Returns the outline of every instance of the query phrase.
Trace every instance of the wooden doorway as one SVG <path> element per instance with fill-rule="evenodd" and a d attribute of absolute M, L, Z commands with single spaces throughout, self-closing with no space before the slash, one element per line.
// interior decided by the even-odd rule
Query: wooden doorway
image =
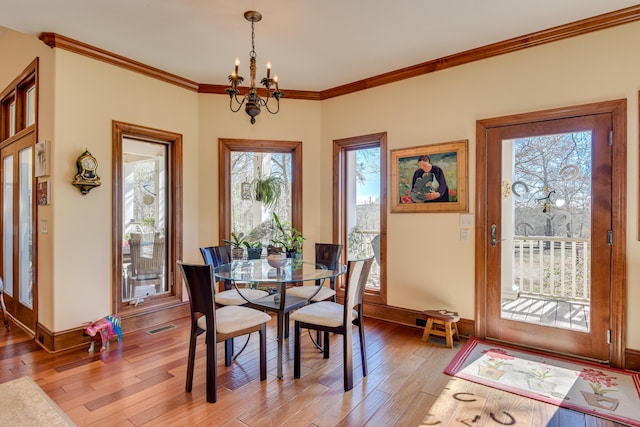
<path fill-rule="evenodd" d="M 625 131 L 626 101 L 621 100 L 479 121 L 477 125 L 476 284 L 477 336 L 609 363 L 614 366 L 624 366 L 624 317 L 626 277 L 625 262 L 626 135 Z M 576 282 L 576 264 L 584 264 L 581 274 L 584 279 L 580 296 L 589 308 L 580 315 L 586 317 L 583 329 L 538 321 L 548 314 L 548 303 L 575 299 L 576 294 L 567 293 L 568 283 Z M 546 161 L 528 167 L 530 172 L 528 180 L 516 167 L 525 161 L 520 149 L 533 139 L 569 140 L 569 148 L 555 153 L 550 148 L 538 149 L 539 157 L 546 157 Z M 534 289 L 540 294 L 537 316 L 507 316 L 504 307 L 510 301 Z M 566 197 L 567 171 L 588 183 L 588 187 L 579 189 L 582 208 L 577 207 L 576 201 Z M 565 248 L 582 247 L 578 261 L 571 262 Z M 583 154 L 588 147 L 588 159 L 580 163 L 566 153 L 572 150 Z M 529 199 L 529 210 L 516 206 L 515 196 Z M 589 228 L 578 230 L 572 215 L 585 217 L 582 222 Z M 561 262 L 545 269 L 543 264 L 556 256 Z M 555 219 L 560 220 L 564 228 L 556 230 Z M 561 209 L 559 201 L 571 204 Z M 554 168 L 559 172 L 554 176 L 550 170 Z M 537 162 L 530 156 L 526 162 Z M 526 282 L 534 283 L 527 290 Z M 576 142 L 578 138 L 587 138 L 581 142 Z"/>

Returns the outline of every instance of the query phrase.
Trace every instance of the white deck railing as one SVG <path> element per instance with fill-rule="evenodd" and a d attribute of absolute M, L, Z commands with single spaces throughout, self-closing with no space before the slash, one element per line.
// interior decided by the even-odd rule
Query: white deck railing
<path fill-rule="evenodd" d="M 590 268 L 591 250 L 590 240 L 560 237 L 536 236 L 515 236 L 513 251 L 513 272 L 514 284 L 521 294 L 532 295 L 538 295 L 547 297 L 583 301 L 588 301 L 590 297 Z"/>

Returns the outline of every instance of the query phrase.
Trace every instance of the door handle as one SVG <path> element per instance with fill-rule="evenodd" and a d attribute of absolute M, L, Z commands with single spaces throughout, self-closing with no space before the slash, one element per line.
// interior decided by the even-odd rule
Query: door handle
<path fill-rule="evenodd" d="M 497 232 L 497 228 L 496 224 L 491 224 L 491 234 L 490 238 L 491 246 L 495 247 L 497 244 L 497 238 L 496 234 Z"/>

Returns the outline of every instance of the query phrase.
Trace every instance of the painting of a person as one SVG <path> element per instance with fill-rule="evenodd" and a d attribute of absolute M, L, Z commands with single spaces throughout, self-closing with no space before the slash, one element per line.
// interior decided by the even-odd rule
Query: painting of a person
<path fill-rule="evenodd" d="M 431 160 L 429 155 L 423 155 L 418 157 L 418 168 L 414 173 L 412 180 L 411 197 L 414 203 L 431 202 L 449 202 L 449 191 L 444 172 L 439 166 L 431 164 Z"/>

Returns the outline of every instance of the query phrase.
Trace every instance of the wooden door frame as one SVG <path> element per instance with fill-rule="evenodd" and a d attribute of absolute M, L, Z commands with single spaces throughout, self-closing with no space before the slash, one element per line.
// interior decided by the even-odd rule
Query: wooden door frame
<path fill-rule="evenodd" d="M 627 171 L 626 160 L 627 150 L 626 119 L 627 99 L 615 100 L 499 117 L 476 121 L 476 167 L 475 242 L 475 310 L 476 314 L 475 335 L 480 338 L 486 338 L 488 317 L 485 296 L 488 292 L 487 275 L 487 254 L 486 241 L 489 232 L 486 228 L 488 198 L 487 185 L 487 130 L 492 128 L 594 114 L 611 114 L 613 123 L 612 184 L 612 224 L 613 232 L 610 322 L 611 327 L 610 366 L 624 368 L 625 364 L 626 332 L 626 290 L 627 284 L 626 261 L 626 241 Z"/>

